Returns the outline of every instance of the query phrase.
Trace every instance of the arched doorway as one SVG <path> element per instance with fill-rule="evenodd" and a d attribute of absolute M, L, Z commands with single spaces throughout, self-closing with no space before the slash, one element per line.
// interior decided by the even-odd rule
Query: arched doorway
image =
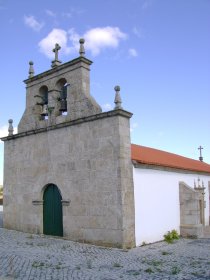
<path fill-rule="evenodd" d="M 46 187 L 46 188 L 43 195 L 43 202 L 44 200 L 43 207 L 43 233 L 49 235 L 59 236 L 63 236 L 63 224 L 62 203 L 62 197 L 57 186 L 52 184 L 51 184 Z"/>

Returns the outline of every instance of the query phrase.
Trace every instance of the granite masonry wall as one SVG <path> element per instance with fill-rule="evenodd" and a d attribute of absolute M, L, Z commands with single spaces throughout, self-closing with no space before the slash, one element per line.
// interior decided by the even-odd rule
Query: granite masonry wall
<path fill-rule="evenodd" d="M 187 185 L 183 182 L 180 182 L 179 186 L 180 206 L 180 232 L 181 236 L 186 237 L 203 237 L 204 217 L 204 201 L 202 193 L 198 190 L 194 190 Z"/>
<path fill-rule="evenodd" d="M 134 202 L 132 168 L 130 150 L 130 136 L 129 119 L 131 114 L 122 110 L 115 110 L 74 121 L 66 122 L 56 126 L 47 126 L 48 120 L 45 120 L 47 128 L 25 132 L 8 137 L 5 142 L 4 195 L 4 228 L 14 229 L 26 232 L 43 233 L 43 193 L 46 186 L 51 183 L 57 185 L 61 193 L 63 202 L 63 226 L 64 236 L 72 240 L 126 248 L 135 246 L 134 225 Z"/>

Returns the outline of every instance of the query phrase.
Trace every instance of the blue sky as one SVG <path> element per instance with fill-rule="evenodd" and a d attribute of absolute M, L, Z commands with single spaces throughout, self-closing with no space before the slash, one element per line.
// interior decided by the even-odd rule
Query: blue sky
<path fill-rule="evenodd" d="M 78 38 L 82 37 L 86 38 L 86 57 L 94 62 L 91 68 L 91 93 L 102 107 L 104 111 L 112 109 L 114 105 L 114 85 L 121 85 L 122 107 L 134 114 L 131 120 L 131 134 L 132 142 L 197 159 L 199 155 L 198 146 L 202 144 L 204 161 L 210 163 L 210 50 L 210 0 L 107 0 L 101 1 L 95 0 L 25 1 L 0 0 L 1 68 L 0 81 L 1 85 L 0 98 L 0 136 L 6 135 L 8 119 L 12 118 L 16 128 L 24 111 L 25 105 L 25 86 L 22 81 L 28 77 L 29 61 L 34 61 L 35 75 L 50 69 L 53 45 L 57 42 L 62 46 L 59 56 L 63 63 L 78 57 Z M 0 185 L 2 182 L 3 158 L 3 143 L 0 141 Z"/>

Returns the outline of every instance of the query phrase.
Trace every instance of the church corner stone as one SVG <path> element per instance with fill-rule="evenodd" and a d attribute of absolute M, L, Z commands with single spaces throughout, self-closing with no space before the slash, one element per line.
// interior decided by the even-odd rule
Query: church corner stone
<path fill-rule="evenodd" d="M 183 182 L 179 182 L 179 188 L 180 210 L 180 232 L 181 236 L 185 237 L 189 237 L 202 238 L 203 236 L 204 224 L 205 226 L 204 219 L 204 214 L 203 212 L 204 206 L 201 205 L 202 200 L 203 202 L 203 197 L 202 193 L 193 189 Z"/>
<path fill-rule="evenodd" d="M 131 156 L 130 129 L 130 119 L 132 114 L 120 108 L 107 112 L 102 112 L 101 108 L 90 94 L 89 68 L 92 62 L 84 57 L 83 44 L 80 51 L 80 57 L 63 64 L 58 64 L 50 70 L 35 76 L 31 75 L 29 79 L 25 80 L 26 86 L 26 107 L 18 127 L 18 133 L 4 138 L 5 145 L 4 160 L 4 227 L 32 233 L 46 233 L 49 229 L 46 225 L 46 220 L 51 219 L 45 213 L 47 197 L 47 193 L 50 189 L 58 191 L 61 198 L 56 207 L 61 207 L 62 223 L 58 223 L 62 228 L 62 235 L 71 240 L 80 241 L 100 245 L 124 248 L 130 248 L 135 246 L 134 192 Z M 57 54 L 58 46 L 55 50 L 55 60 L 58 60 Z"/>

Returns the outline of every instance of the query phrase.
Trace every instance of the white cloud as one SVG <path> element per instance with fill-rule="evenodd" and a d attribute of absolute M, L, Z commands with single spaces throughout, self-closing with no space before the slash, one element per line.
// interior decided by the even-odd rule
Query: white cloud
<path fill-rule="evenodd" d="M 49 10 L 47 10 L 45 11 L 48 16 L 52 17 L 56 17 L 56 15 L 53 11 Z"/>
<path fill-rule="evenodd" d="M 135 123 L 132 123 L 130 127 L 130 131 L 131 133 L 138 127 L 138 123 L 134 122 Z"/>
<path fill-rule="evenodd" d="M 94 56 L 98 55 L 101 51 L 102 49 L 107 48 L 117 48 L 119 45 L 120 40 L 128 38 L 127 37 L 127 35 L 121 31 L 118 27 L 111 27 L 107 26 L 109 27 L 95 28 L 91 29 L 87 31 L 84 35 L 85 41 L 86 39 L 86 43 L 85 45 L 86 49 L 90 50 L 93 56 Z"/>
<path fill-rule="evenodd" d="M 68 33 L 65 30 L 61 29 L 53 29 L 45 38 L 40 41 L 38 45 L 41 52 L 51 59 L 54 58 L 54 54 L 52 51 L 52 50 L 55 46 L 56 43 L 58 43 L 61 47 L 60 53 L 68 54 L 71 52 L 71 48 L 67 46 L 68 37 Z"/>
<path fill-rule="evenodd" d="M 62 13 L 63 18 L 64 17 L 71 18 L 74 16 L 79 16 L 85 12 L 85 10 L 78 9 L 74 8 L 72 8 L 68 11 L 66 11 Z"/>
<path fill-rule="evenodd" d="M 72 28 L 67 31 L 60 29 L 54 29 L 44 38 L 38 43 L 40 51 L 50 58 L 54 57 L 52 50 L 57 42 L 61 46 L 61 50 L 60 52 L 64 54 L 68 54 L 74 52 L 79 52 L 79 39 L 84 37 L 85 41 L 85 49 L 90 51 L 94 57 L 95 56 L 98 55 L 103 49 L 108 48 L 116 48 L 119 46 L 120 40 L 125 40 L 128 36 L 117 27 L 104 27 L 102 28 L 94 28 L 90 29 L 82 35 L 80 35 L 76 32 L 74 28 Z"/>
<path fill-rule="evenodd" d="M 135 57 L 139 56 L 138 55 L 137 51 L 133 48 L 130 48 L 128 52 L 129 52 L 129 56 Z"/>
<path fill-rule="evenodd" d="M 105 110 L 112 110 L 113 108 L 113 106 L 111 104 L 107 103 L 105 104 L 101 107 Z"/>
<path fill-rule="evenodd" d="M 82 37 L 74 30 L 76 29 L 72 28 L 68 30 L 69 39 L 71 42 L 73 50 L 74 48 L 75 50 L 75 51 L 79 52 L 79 39 Z"/>
<path fill-rule="evenodd" d="M 36 20 L 34 16 L 24 16 L 24 22 L 27 26 L 31 28 L 35 31 L 40 31 L 44 25 L 43 21 L 42 23 L 40 23 Z"/>
<path fill-rule="evenodd" d="M 5 125 L 1 127 L 0 128 L 0 138 L 3 137 L 8 136 L 8 127 L 9 126 Z M 1 141 L 0 141 L 1 144 L 3 142 Z"/>

